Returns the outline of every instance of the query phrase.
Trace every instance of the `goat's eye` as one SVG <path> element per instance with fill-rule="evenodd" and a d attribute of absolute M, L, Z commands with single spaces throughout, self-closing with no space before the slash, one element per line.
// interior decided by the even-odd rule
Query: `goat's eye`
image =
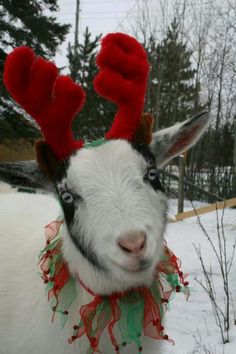
<path fill-rule="evenodd" d="M 156 168 L 150 168 L 147 173 L 147 178 L 149 181 L 153 181 L 155 180 L 157 176 L 157 172 Z"/>
<path fill-rule="evenodd" d="M 66 203 L 69 204 L 73 203 L 74 199 L 72 195 L 68 192 L 66 191 L 67 192 L 63 192 L 61 195 L 62 200 Z"/>
<path fill-rule="evenodd" d="M 156 167 L 150 167 L 147 171 L 147 172 L 144 178 L 144 181 L 149 182 L 153 189 L 157 191 L 158 190 L 162 190 L 160 191 L 164 192 L 164 189 L 159 179 L 158 170 L 157 171 Z"/>

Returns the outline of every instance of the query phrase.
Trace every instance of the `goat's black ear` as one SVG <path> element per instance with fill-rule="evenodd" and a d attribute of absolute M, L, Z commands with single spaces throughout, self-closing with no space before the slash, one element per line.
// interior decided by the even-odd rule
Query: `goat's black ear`
<path fill-rule="evenodd" d="M 209 113 L 205 111 L 202 111 L 191 118 L 181 123 L 179 123 L 171 127 L 158 131 L 152 135 L 152 141 L 150 145 L 151 150 L 155 154 L 158 167 L 161 167 L 167 163 L 170 160 L 184 151 L 188 149 L 195 144 L 204 132 L 207 127 L 209 123 Z"/>
<path fill-rule="evenodd" d="M 37 141 L 35 144 L 36 159 L 41 170 L 48 179 L 49 181 L 53 182 L 55 179 L 56 174 L 59 167 L 59 163 L 52 150 L 48 144 L 44 141 Z"/>

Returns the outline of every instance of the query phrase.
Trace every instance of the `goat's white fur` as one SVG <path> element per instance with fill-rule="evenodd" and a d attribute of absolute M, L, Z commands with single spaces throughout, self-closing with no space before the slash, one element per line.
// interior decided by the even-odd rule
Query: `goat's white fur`
<path fill-rule="evenodd" d="M 97 256 L 109 271 L 106 275 L 97 270 L 82 257 L 71 240 L 65 227 L 63 248 L 64 256 L 69 265 L 72 274 L 78 274 L 83 282 L 95 292 L 106 293 L 124 290 L 132 286 L 151 283 L 154 266 L 160 259 L 163 235 L 165 227 L 166 198 L 162 192 L 155 192 L 150 185 L 144 183 L 143 178 L 147 165 L 143 157 L 136 152 L 127 142 L 119 140 L 109 142 L 96 148 L 82 149 L 72 156 L 66 179 L 62 180 L 58 186 L 59 190 L 65 187 L 82 197 L 83 201 L 78 204 L 73 225 L 78 235 L 82 233 L 91 244 Z M 45 287 L 38 274 L 39 270 L 37 263 L 38 252 L 44 247 L 44 226 L 50 221 L 37 202 L 42 196 L 35 197 L 35 204 L 28 206 L 27 210 L 21 208 L 21 197 L 32 202 L 32 196 L 14 196 L 14 200 L 9 194 L 9 203 L 0 206 L 0 212 L 6 214 L 1 223 L 0 236 L 1 240 L 0 257 L 1 264 L 0 269 L 0 354 L 7 354 L 85 354 L 88 344 L 85 339 L 76 340 L 72 345 L 67 344 L 67 338 L 71 336 L 71 329 L 77 318 L 79 308 L 90 301 L 90 295 L 79 286 L 79 296 L 73 305 L 75 309 L 70 311 L 69 320 L 62 332 L 59 321 L 51 323 L 51 313 L 45 293 Z M 149 269 L 141 272 L 124 271 L 124 267 L 128 269 L 134 261 L 118 247 L 117 240 L 120 235 L 133 230 L 144 230 L 147 235 L 147 246 L 144 255 L 153 261 Z M 142 342 L 144 354 L 158 354 L 160 342 L 143 337 Z M 113 354 L 113 349 L 104 335 L 101 344 L 102 354 Z M 137 354 L 137 349 L 134 345 L 123 349 L 122 354 Z M 17 201 L 15 216 L 11 214 L 11 203 Z M 50 202 L 55 207 L 50 199 L 45 199 L 46 203 Z M 155 141 L 151 144 L 155 150 Z M 57 217 L 56 212 L 51 219 Z M 166 143 L 171 144 L 166 138 Z"/>

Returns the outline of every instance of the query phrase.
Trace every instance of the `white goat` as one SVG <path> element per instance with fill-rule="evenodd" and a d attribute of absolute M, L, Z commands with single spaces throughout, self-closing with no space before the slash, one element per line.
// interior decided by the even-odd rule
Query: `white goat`
<path fill-rule="evenodd" d="M 0 230 L 1 245 L 0 252 L 0 354 L 62 354 L 86 354 L 90 343 L 85 335 L 68 345 L 67 338 L 71 337 L 71 330 L 78 318 L 78 313 L 82 306 L 89 303 L 94 299 L 88 288 L 93 294 L 107 295 L 124 292 L 141 286 L 150 287 L 156 266 L 160 261 L 163 249 L 163 236 L 166 224 L 167 199 L 158 178 L 157 168 L 164 165 L 169 160 L 194 144 L 206 128 L 208 121 L 208 114 L 204 111 L 190 119 L 174 126 L 154 133 L 150 146 L 135 144 L 125 139 L 108 140 L 97 146 L 85 146 L 71 151 L 66 158 L 54 158 L 55 150 L 44 143 L 37 148 L 37 157 L 39 165 L 35 161 L 12 163 L 0 163 L 0 178 L 10 184 L 31 186 L 51 191 L 60 199 L 65 221 L 63 232 L 63 258 L 68 266 L 70 273 L 75 279 L 78 295 L 71 306 L 65 326 L 61 331 L 59 320 L 51 323 L 52 312 L 45 296 L 45 286 L 40 279 L 37 256 L 44 246 L 44 238 L 41 230 L 29 230 L 25 233 L 19 233 L 14 227 L 14 218 L 10 217 L 10 234 Z M 141 350 L 146 354 L 160 354 L 159 340 L 141 336 L 142 350 L 133 343 L 116 349 L 117 353 L 137 354 Z M 101 354 L 113 354 L 115 350 L 109 338 L 107 331 L 103 331 L 99 345 Z M 32 114 L 32 110 L 17 97 L 8 81 L 4 79 L 14 98 Z M 21 73 L 15 71 L 13 80 Z M 126 40 L 128 36 L 120 35 Z"/>

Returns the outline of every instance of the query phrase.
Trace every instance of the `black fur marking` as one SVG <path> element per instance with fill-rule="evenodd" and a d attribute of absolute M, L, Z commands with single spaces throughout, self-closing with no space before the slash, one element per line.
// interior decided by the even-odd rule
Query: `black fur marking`
<path fill-rule="evenodd" d="M 68 190 L 66 184 L 63 186 L 63 191 L 58 189 L 57 190 L 59 196 L 59 200 L 64 213 L 65 221 L 67 225 L 70 237 L 78 251 L 87 259 L 90 264 L 101 271 L 105 271 L 104 267 L 99 261 L 96 255 L 91 246 L 86 243 L 81 235 L 78 236 L 73 233 L 72 227 L 74 220 L 75 215 L 75 211 L 78 206 L 78 204 L 81 200 L 80 196 L 74 195 Z M 64 179 L 66 180 L 67 176 L 67 171 L 70 165 L 70 159 L 64 159 L 60 164 L 58 168 L 55 172 L 55 183 L 58 184 Z M 62 200 L 61 196 L 62 192 L 67 191 L 73 195 L 74 199 L 73 203 L 67 203 Z"/>
<path fill-rule="evenodd" d="M 73 223 L 75 219 L 75 211 L 78 207 L 78 204 L 82 199 L 78 196 L 73 195 L 74 199 L 75 200 L 71 203 L 67 203 L 62 200 L 61 196 L 59 197 L 60 199 L 60 203 L 63 210 L 64 215 L 66 224 L 69 232 L 69 235 L 75 246 L 78 250 L 88 261 L 94 268 L 96 268 L 101 271 L 105 271 L 105 270 L 104 266 L 100 263 L 95 253 L 92 248 L 93 247 L 85 242 L 85 237 L 80 235 L 75 235 L 73 229 Z"/>
<path fill-rule="evenodd" d="M 164 194 L 165 192 L 164 187 L 162 185 L 159 178 L 158 171 L 155 166 L 148 168 L 147 174 L 144 177 L 144 181 L 150 184 L 155 191 L 161 190 Z M 156 174 L 155 179 L 150 180 L 147 176 L 148 176 L 148 171 L 152 169 L 155 169 L 156 170 Z"/>
<path fill-rule="evenodd" d="M 62 180 L 67 178 L 67 171 L 70 165 L 70 159 L 66 159 L 62 161 L 61 161 L 56 171 L 55 172 L 55 183 L 57 187 L 57 192 L 59 197 L 59 201 L 64 213 L 65 219 L 66 222 L 68 227 L 71 225 L 74 217 L 75 209 L 75 204 L 74 202 L 69 204 L 64 202 L 61 196 L 62 192 L 67 190 L 66 184 L 64 187 L 63 185 L 63 190 L 59 190 L 58 185 Z"/>
<path fill-rule="evenodd" d="M 70 165 L 70 163 L 71 163 L 69 158 L 67 159 L 66 159 L 60 162 L 58 167 L 56 171 L 55 172 L 55 182 L 60 182 L 62 179 L 67 177 L 67 171 Z"/>
<path fill-rule="evenodd" d="M 76 247 L 79 251 L 88 261 L 93 267 L 98 269 L 100 271 L 106 271 L 105 267 L 100 263 L 91 245 L 87 244 L 86 245 L 85 238 L 80 235 L 78 237 L 75 235 L 74 234 L 70 227 L 68 227 L 71 239 Z"/>
<path fill-rule="evenodd" d="M 150 184 L 155 191 L 161 190 L 164 194 L 165 192 L 165 191 L 159 179 L 158 172 L 158 171 L 156 168 L 156 161 L 155 157 L 151 151 L 148 145 L 133 145 L 133 148 L 141 154 L 147 163 L 148 165 L 148 169 L 147 173 L 144 177 L 144 181 Z M 156 178 L 153 180 L 149 180 L 147 177 L 148 171 L 151 169 L 156 169 Z"/>
<path fill-rule="evenodd" d="M 71 225 L 73 221 L 75 212 L 75 204 L 74 202 L 70 204 L 66 203 L 62 200 L 61 195 L 60 198 L 60 203 L 63 210 L 63 211 L 65 218 L 66 223 L 68 227 L 68 229 Z"/>
<path fill-rule="evenodd" d="M 150 146 L 145 145 L 135 144 L 134 143 L 133 148 L 142 155 L 146 162 L 147 162 L 148 166 L 152 166 L 156 164 L 155 157 L 153 153 L 151 151 L 149 147 Z"/>

